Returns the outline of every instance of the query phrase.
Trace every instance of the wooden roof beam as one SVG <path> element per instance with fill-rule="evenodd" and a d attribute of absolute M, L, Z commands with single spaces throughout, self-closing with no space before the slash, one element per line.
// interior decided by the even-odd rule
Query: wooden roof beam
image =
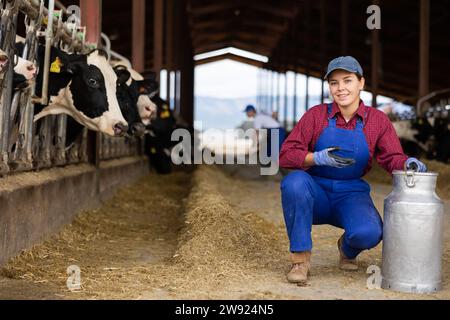
<path fill-rule="evenodd" d="M 248 7 L 254 10 L 263 12 L 279 16 L 290 19 L 294 18 L 297 14 L 298 12 L 298 8 L 297 6 L 289 7 L 291 8 L 277 6 L 273 6 L 269 4 L 263 2 L 259 2 L 257 3 L 252 3 L 245 5 Z"/>
<path fill-rule="evenodd" d="M 187 9 L 188 13 L 193 15 L 195 16 L 211 14 L 219 12 L 233 9 L 238 6 L 239 6 L 239 2 L 237 1 L 222 1 L 224 2 L 219 2 L 213 3 L 206 5 L 198 6 L 188 5 Z"/>
<path fill-rule="evenodd" d="M 196 61 L 195 63 L 196 65 L 200 65 L 223 60 L 228 59 L 239 62 L 251 65 L 258 67 L 262 67 L 264 64 L 263 62 L 236 55 L 235 55 L 231 53 L 228 53 L 224 54 L 208 58 Z"/>
<path fill-rule="evenodd" d="M 269 45 L 274 45 L 277 41 L 278 35 L 274 34 L 266 34 L 258 35 L 254 33 L 245 31 L 239 31 L 235 32 L 222 32 L 207 34 L 200 35 L 193 37 L 192 43 L 194 47 L 203 43 L 221 41 L 228 39 L 233 40 L 237 39 L 243 41 L 254 41 L 262 43 Z"/>
<path fill-rule="evenodd" d="M 271 49 L 265 45 L 252 43 L 246 43 L 241 41 L 231 40 L 226 40 L 221 42 L 209 43 L 202 44 L 195 48 L 195 55 L 209 52 L 226 48 L 231 47 L 247 51 L 265 56 L 269 56 Z"/>

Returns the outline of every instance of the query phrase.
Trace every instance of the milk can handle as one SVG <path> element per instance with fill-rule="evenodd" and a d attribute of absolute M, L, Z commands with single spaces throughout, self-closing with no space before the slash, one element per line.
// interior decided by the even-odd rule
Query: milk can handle
<path fill-rule="evenodd" d="M 411 188 L 415 186 L 414 171 L 410 170 L 407 170 L 406 173 L 405 182 L 406 180 L 406 185 Z"/>

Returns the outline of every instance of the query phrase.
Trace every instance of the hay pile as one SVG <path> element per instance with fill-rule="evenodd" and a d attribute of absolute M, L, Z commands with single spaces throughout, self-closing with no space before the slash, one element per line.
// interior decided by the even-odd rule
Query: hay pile
<path fill-rule="evenodd" d="M 58 234 L 31 249 L 25 250 L 0 270 L 0 274 L 9 278 L 26 280 L 35 283 L 45 284 L 55 290 L 56 296 L 73 299 L 104 299 L 138 298 L 140 290 L 135 289 L 140 286 L 148 288 L 154 287 L 153 274 L 159 262 L 169 259 L 176 246 L 176 237 L 182 221 L 183 205 L 182 199 L 187 196 L 190 188 L 189 184 L 190 178 L 188 174 L 180 172 L 170 176 L 149 175 L 130 187 L 123 188 L 101 208 L 80 213 L 71 224 L 67 226 Z M 70 293 L 66 286 L 67 275 L 66 270 L 69 265 L 78 265 L 81 270 L 82 290 L 76 293 Z M 34 292 L 24 292 L 24 298 L 32 297 Z M 0 296 L 8 298 L 7 294 L 0 292 Z"/>
<path fill-rule="evenodd" d="M 247 212 L 243 215 L 236 212 L 218 191 L 219 184 L 233 184 L 233 179 L 213 168 L 202 166 L 192 176 L 181 172 L 170 176 L 154 176 L 146 177 L 133 186 L 122 189 L 100 209 L 83 212 L 57 235 L 41 244 L 23 252 L 0 270 L 0 274 L 7 277 L 46 285 L 54 289 L 58 297 L 74 299 L 120 299 L 161 298 L 162 291 L 170 297 L 197 298 L 207 298 L 210 291 L 248 281 L 261 279 L 263 272 L 282 275 L 286 264 L 285 241 L 278 238 L 284 235 L 271 223 L 265 221 L 252 212 Z M 81 268 L 82 289 L 74 294 L 66 288 L 66 270 L 69 265 L 77 265 Z M 29 297 L 30 292 L 24 292 L 24 297 Z M 189 193 L 191 182 L 193 186 Z"/>
<path fill-rule="evenodd" d="M 212 286 L 223 285 L 224 281 L 228 282 L 233 279 L 248 280 L 261 277 L 261 270 L 284 265 L 279 261 L 285 259 L 285 249 L 279 239 L 278 229 L 272 224 L 260 218 L 252 212 L 242 215 L 236 212 L 218 191 L 218 186 L 225 183 L 229 184 L 233 183 L 232 178 L 226 176 L 220 171 L 210 167 L 203 166 L 196 171 L 193 183 L 193 188 L 187 202 L 185 218 L 185 226 L 180 234 L 178 241 L 179 245 L 173 260 L 176 269 L 181 267 L 188 281 L 177 279 L 176 287 L 191 287 L 194 279 L 197 286 L 208 288 Z"/>
<path fill-rule="evenodd" d="M 443 199 L 450 199 L 450 165 L 440 162 L 433 160 L 424 160 L 424 162 L 427 166 L 429 171 L 435 172 L 439 173 L 437 180 L 437 184 L 436 193 Z M 380 183 L 392 185 L 392 178 L 390 174 L 389 174 L 374 161 L 373 166 L 370 172 L 366 175 L 365 179 L 370 183 Z"/>

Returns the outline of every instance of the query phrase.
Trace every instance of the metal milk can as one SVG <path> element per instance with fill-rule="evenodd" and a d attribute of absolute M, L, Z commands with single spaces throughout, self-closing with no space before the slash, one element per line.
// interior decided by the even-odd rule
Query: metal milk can
<path fill-rule="evenodd" d="M 421 293 L 429 293 L 438 291 L 442 288 L 441 267 L 443 244 L 443 234 L 444 216 L 443 203 L 435 192 L 438 173 L 432 172 L 420 173 L 408 170 L 409 171 L 393 171 L 393 191 L 384 199 L 384 217 L 381 273 L 382 277 L 381 288 L 404 292 Z"/>

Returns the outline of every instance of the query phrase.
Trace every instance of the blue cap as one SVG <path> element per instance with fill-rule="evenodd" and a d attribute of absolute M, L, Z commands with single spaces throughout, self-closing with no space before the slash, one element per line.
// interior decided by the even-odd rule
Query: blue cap
<path fill-rule="evenodd" d="M 363 76 L 363 71 L 361 66 L 358 61 L 354 58 L 350 56 L 343 56 L 332 59 L 328 65 L 327 72 L 324 78 L 325 79 L 327 79 L 330 74 L 334 71 L 340 69 L 345 70 L 349 72 L 358 74 L 359 76 Z"/>
<path fill-rule="evenodd" d="M 249 112 L 251 111 L 256 112 L 256 108 L 252 105 L 247 105 L 244 111 L 245 112 Z"/>

